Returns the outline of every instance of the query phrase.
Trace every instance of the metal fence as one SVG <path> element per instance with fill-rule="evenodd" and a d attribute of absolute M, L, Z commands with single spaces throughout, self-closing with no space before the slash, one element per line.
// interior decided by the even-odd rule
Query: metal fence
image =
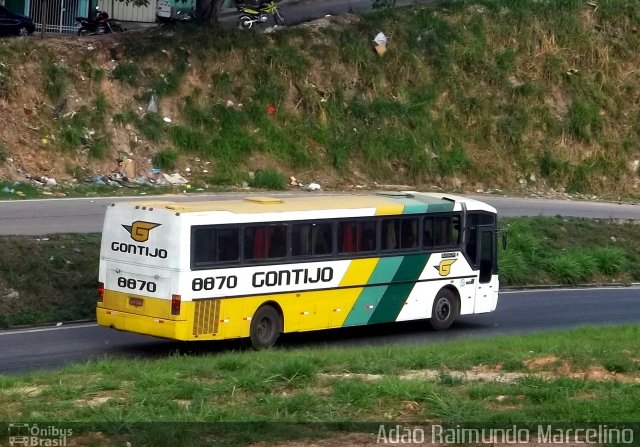
<path fill-rule="evenodd" d="M 132 2 L 128 4 L 124 1 L 112 0 L 100 0 L 98 3 L 100 9 L 108 13 L 111 18 L 121 21 L 127 21 L 153 23 L 156 19 L 156 10 L 157 4 L 156 0 L 150 0 L 148 6 L 134 6 Z"/>
<path fill-rule="evenodd" d="M 37 31 L 41 31 L 44 22 L 46 24 L 45 28 L 45 32 L 62 33 L 73 33 L 77 32 L 78 27 L 75 20 L 76 16 L 86 16 L 86 11 L 79 11 L 80 0 L 47 0 L 46 4 L 39 0 L 31 0 L 29 7 L 29 16 L 33 18 Z"/>
<path fill-rule="evenodd" d="M 47 0 L 46 4 L 39 0 L 31 0 L 26 6 L 27 14 L 33 18 L 37 31 L 42 31 L 42 24 L 46 22 L 45 32 L 60 33 L 77 33 L 78 25 L 74 19 L 78 16 L 86 17 L 88 13 L 87 0 Z M 111 0 L 100 0 L 98 3 L 99 9 L 108 13 L 109 17 L 116 20 L 138 22 L 155 22 L 156 0 L 150 0 L 148 6 L 135 6 L 131 3 L 127 5 L 125 1 Z"/>

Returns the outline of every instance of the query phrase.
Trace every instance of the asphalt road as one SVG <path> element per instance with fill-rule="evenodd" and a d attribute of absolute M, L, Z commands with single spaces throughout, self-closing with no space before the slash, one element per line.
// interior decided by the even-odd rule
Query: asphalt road
<path fill-rule="evenodd" d="M 103 220 L 106 208 L 110 203 L 133 199 L 121 197 L 117 198 L 107 198 L 51 199 L 16 201 L 0 201 L 0 235 L 44 235 L 58 233 L 90 233 L 101 232 Z M 640 205 L 596 202 L 505 197 L 487 195 L 475 197 L 496 207 L 500 215 L 505 217 L 520 216 L 534 216 L 538 215 L 551 216 L 556 215 L 599 218 L 640 219 Z M 245 197 L 251 193 L 234 193 L 232 194 L 198 194 L 167 196 L 162 196 L 162 200 L 192 201 Z M 138 196 L 132 200 L 149 200 L 151 196 Z M 300 194 L 317 194 L 305 192 Z"/>
<path fill-rule="evenodd" d="M 447 332 L 436 332 L 425 329 L 425 322 L 415 322 L 287 335 L 282 338 L 281 346 L 285 348 L 303 346 L 315 347 L 332 346 L 374 345 L 398 343 L 427 343 L 484 337 L 503 334 L 526 333 L 555 329 L 566 329 L 586 324 L 597 325 L 636 323 L 640 322 L 640 288 L 618 288 L 614 289 L 584 289 L 502 292 L 498 308 L 494 313 L 463 317 Z M 0 332 L 0 374 L 16 374 L 59 367 L 73 363 L 106 357 L 139 357 L 162 356 L 178 351 L 184 353 L 215 353 L 244 346 L 239 342 L 180 343 L 98 327 L 94 324 L 75 325 Z M 84 233 L 101 232 L 105 208 L 114 201 L 130 200 L 130 198 L 57 199 L 56 200 L 0 201 L 0 235 L 44 235 L 58 233 Z M 639 205 L 579 201 L 511 198 L 492 196 L 477 197 L 495 206 L 503 216 L 559 215 L 598 218 L 640 219 Z M 329 14 L 334 15 L 346 12 L 359 13 L 370 9 L 371 0 L 335 0 L 328 2 L 299 2 L 281 7 L 289 23 L 298 23 Z M 181 201 L 244 196 L 248 193 L 218 195 L 212 194 L 175 196 L 170 198 Z M 413 0 L 399 0 L 398 5 L 411 4 Z M 230 23 L 237 18 L 229 16 L 222 20 Z M 151 197 L 135 197 L 143 201 Z"/>
<path fill-rule="evenodd" d="M 461 317 L 448 332 L 436 332 L 428 329 L 424 321 L 294 334 L 288 334 L 281 339 L 280 346 L 284 348 L 307 347 L 374 345 L 402 343 L 419 344 L 465 339 L 473 339 L 503 334 L 528 333 L 556 329 L 567 329 L 587 324 L 597 326 L 640 322 L 640 288 L 631 288 L 546 290 L 502 292 L 497 309 L 494 313 Z M 210 342 L 176 342 L 99 327 L 93 323 L 67 326 L 0 332 L 0 374 L 10 375 L 60 367 L 73 363 L 108 357 L 162 357 L 175 352 L 194 354 L 216 353 L 244 347 L 240 341 Z"/>

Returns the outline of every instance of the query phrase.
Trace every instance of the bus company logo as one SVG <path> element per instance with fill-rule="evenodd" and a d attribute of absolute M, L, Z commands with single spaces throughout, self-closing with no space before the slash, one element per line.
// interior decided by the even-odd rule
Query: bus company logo
<path fill-rule="evenodd" d="M 121 225 L 130 235 L 133 240 L 139 242 L 146 242 L 149 238 L 149 234 L 151 230 L 161 225 L 156 223 L 143 221 L 136 221 L 129 225 Z"/>
<path fill-rule="evenodd" d="M 435 269 L 438 270 L 440 276 L 448 276 L 451 272 L 451 268 L 452 264 L 457 260 L 455 259 L 445 259 L 440 262 L 438 266 L 434 266 Z"/>

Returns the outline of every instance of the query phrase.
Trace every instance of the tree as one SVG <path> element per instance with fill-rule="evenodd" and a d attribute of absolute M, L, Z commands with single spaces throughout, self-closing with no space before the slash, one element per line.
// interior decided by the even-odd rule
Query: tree
<path fill-rule="evenodd" d="M 201 24 L 210 24 L 219 22 L 219 14 L 224 0 L 196 0 L 196 14 L 197 22 Z"/>

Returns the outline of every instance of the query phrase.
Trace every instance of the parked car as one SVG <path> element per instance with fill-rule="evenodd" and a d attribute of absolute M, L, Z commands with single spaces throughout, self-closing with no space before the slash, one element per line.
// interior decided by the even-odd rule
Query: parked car
<path fill-rule="evenodd" d="M 0 35 L 13 35 L 26 36 L 34 32 L 35 26 L 32 19 L 23 15 L 12 12 L 0 5 Z"/>

